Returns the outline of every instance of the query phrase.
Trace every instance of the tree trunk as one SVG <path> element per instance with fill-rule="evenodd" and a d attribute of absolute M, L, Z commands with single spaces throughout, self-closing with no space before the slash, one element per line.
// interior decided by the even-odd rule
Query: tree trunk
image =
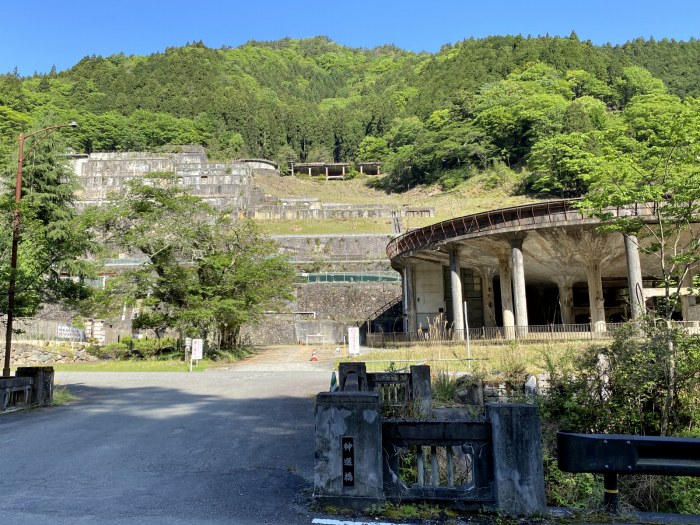
<path fill-rule="evenodd" d="M 667 364 L 667 386 L 661 418 L 660 425 L 660 435 L 665 436 L 668 431 L 675 391 L 676 374 L 675 346 L 672 338 L 671 327 L 671 321 L 667 321 L 667 335 L 666 348 L 667 354 L 666 358 Z"/>

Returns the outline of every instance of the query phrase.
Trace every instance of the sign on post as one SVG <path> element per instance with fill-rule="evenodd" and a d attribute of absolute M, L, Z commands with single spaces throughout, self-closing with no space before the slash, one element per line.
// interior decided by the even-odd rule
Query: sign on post
<path fill-rule="evenodd" d="M 203 339 L 192 339 L 191 344 L 192 344 L 192 348 L 190 362 L 190 371 L 192 371 L 192 365 L 195 360 L 201 360 L 203 357 Z"/>
<path fill-rule="evenodd" d="M 192 339 L 192 360 L 201 360 L 203 357 L 203 339 Z"/>
<path fill-rule="evenodd" d="M 360 355 L 360 344 L 359 327 L 348 327 L 348 355 L 351 356 Z"/>

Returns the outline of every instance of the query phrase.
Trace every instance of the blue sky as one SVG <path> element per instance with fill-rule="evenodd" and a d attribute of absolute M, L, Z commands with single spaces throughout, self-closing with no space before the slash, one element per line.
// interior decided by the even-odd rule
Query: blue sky
<path fill-rule="evenodd" d="M 672 38 L 683 40 L 700 36 L 700 0 L 585 0 L 577 2 L 554 0 L 279 0 L 34 0 L 30 2 L 2 0 L 3 19 L 0 29 L 0 73 L 10 72 L 16 65 L 21 75 L 48 72 L 54 64 L 59 71 L 70 67 L 87 55 L 95 54 L 105 56 L 122 52 L 128 55 L 146 55 L 194 41 L 203 41 L 208 47 L 237 46 L 249 40 L 276 40 L 287 36 L 297 38 L 325 35 L 341 44 L 354 47 L 372 47 L 388 43 L 410 50 L 436 52 L 442 45 L 467 38 L 509 34 L 567 36 L 574 30 L 582 40 L 590 40 L 596 44 L 619 44 L 637 37 Z"/>

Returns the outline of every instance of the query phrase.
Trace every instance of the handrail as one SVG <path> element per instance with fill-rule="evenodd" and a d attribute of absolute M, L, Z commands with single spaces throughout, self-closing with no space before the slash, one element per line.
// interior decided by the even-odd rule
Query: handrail
<path fill-rule="evenodd" d="M 577 206 L 581 198 L 548 201 L 492 210 L 450 219 L 428 226 L 412 230 L 392 240 L 387 246 L 387 256 L 392 260 L 409 252 L 436 246 L 447 241 L 462 238 L 476 237 L 490 233 L 522 230 L 528 228 L 552 226 L 573 221 L 585 221 L 592 224 L 599 223 L 599 219 L 584 215 Z M 612 213 L 614 217 L 629 216 L 652 218 L 655 208 L 654 203 L 607 208 L 606 211 Z"/>

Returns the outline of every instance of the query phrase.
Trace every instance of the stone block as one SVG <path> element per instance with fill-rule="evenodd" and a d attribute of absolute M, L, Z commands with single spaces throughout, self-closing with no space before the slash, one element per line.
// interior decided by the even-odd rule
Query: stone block
<path fill-rule="evenodd" d="M 42 406 L 47 406 L 52 404 L 53 400 L 54 374 L 54 367 L 46 366 L 40 366 L 38 367 L 18 367 L 15 374 L 15 377 L 31 378 L 33 382 L 32 388 L 30 391 L 30 396 L 29 403 L 33 405 Z"/>
<path fill-rule="evenodd" d="M 317 395 L 315 411 L 315 454 L 314 477 L 314 498 L 329 504 L 358 508 L 383 499 L 382 442 L 382 428 L 381 407 L 378 394 L 374 392 L 322 392 Z M 348 457 L 346 448 L 344 455 L 344 446 L 352 442 L 352 465 L 345 464 Z M 351 473 L 351 479 L 347 476 Z"/>
<path fill-rule="evenodd" d="M 546 504 L 539 416 L 537 407 L 529 404 L 513 403 L 496 403 L 487 405 L 487 413 L 492 425 L 494 481 L 494 488 L 497 507 L 510 515 L 529 515 L 546 512 Z"/>

